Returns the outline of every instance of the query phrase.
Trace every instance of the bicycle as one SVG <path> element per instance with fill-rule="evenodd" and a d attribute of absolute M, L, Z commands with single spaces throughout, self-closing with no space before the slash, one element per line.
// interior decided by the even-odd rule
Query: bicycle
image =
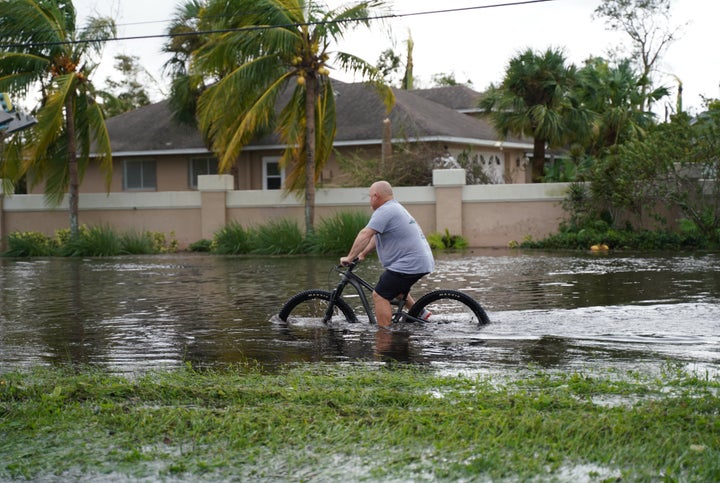
<path fill-rule="evenodd" d="M 353 323 L 359 322 L 355 310 L 342 295 L 349 284 L 355 289 L 371 324 L 378 324 L 366 293 L 374 291 L 374 286 L 353 271 L 360 262 L 357 258 L 347 266 L 337 265 L 332 269 L 340 275 L 341 280 L 332 292 L 320 289 L 313 289 L 300 292 L 289 299 L 283 306 L 278 315 L 283 322 L 290 320 L 321 321 L 326 324 L 337 319 Z M 459 322 L 480 325 L 488 324 L 490 320 L 482 306 L 470 296 L 458 290 L 440 289 L 431 291 L 421 296 L 409 310 L 405 310 L 406 296 L 402 296 L 392 302 L 396 308 L 391 319 L 393 324 L 403 322 L 429 323 L 420 317 L 424 309 L 431 311 L 430 322 L 435 323 Z"/>

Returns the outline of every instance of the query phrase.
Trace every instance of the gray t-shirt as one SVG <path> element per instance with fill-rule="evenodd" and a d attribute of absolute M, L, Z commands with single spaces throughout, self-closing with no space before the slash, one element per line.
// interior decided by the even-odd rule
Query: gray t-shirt
<path fill-rule="evenodd" d="M 428 273 L 434 271 L 434 260 L 432 252 L 421 228 L 407 210 L 396 199 L 391 199 L 375 210 L 367 226 L 376 231 L 376 249 L 381 262 L 386 269 L 401 273 L 410 274 Z"/>

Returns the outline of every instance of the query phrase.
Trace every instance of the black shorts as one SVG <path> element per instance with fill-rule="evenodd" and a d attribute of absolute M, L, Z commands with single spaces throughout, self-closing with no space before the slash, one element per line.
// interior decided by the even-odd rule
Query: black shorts
<path fill-rule="evenodd" d="M 385 270 L 381 276 L 374 290 L 382 297 L 390 301 L 401 295 L 407 295 L 413 285 L 428 273 L 410 274 L 405 274 L 389 270 Z"/>

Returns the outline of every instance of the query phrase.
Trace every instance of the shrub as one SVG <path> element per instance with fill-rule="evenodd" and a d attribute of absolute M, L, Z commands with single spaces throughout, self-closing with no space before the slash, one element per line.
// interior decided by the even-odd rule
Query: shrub
<path fill-rule="evenodd" d="M 432 250 L 455 249 L 462 249 L 467 248 L 468 244 L 466 239 L 459 235 L 450 235 L 449 231 L 447 228 L 444 234 L 437 232 L 430 233 L 427 238 L 429 244 Z"/>
<path fill-rule="evenodd" d="M 231 221 L 215 233 L 212 244 L 212 252 L 219 254 L 245 254 L 250 252 L 251 246 L 251 235 L 249 231 L 244 228 L 237 222 Z"/>
<path fill-rule="evenodd" d="M 130 232 L 123 234 L 120 241 L 121 245 L 121 252 L 124 254 L 147 254 L 158 253 L 155 247 L 153 235 L 150 232 L 146 231 L 144 232 Z"/>
<path fill-rule="evenodd" d="M 153 244 L 153 253 L 173 253 L 177 252 L 178 248 L 178 242 L 175 237 L 175 232 L 171 230 L 170 235 L 170 240 L 168 241 L 167 237 L 164 233 L 158 232 L 148 232 L 152 240 Z"/>
<path fill-rule="evenodd" d="M 54 255 L 58 245 L 50 238 L 38 232 L 15 232 L 8 235 L 8 250 L 3 253 L 3 256 L 14 257 L 26 257 L 49 256 Z"/>
<path fill-rule="evenodd" d="M 343 254 L 348 252 L 354 241 L 359 231 L 363 229 L 367 224 L 370 217 L 366 212 L 340 212 L 330 217 L 322 219 L 319 225 L 315 231 L 310 242 L 313 252 L 324 254 Z"/>
<path fill-rule="evenodd" d="M 60 247 L 60 254 L 63 256 L 114 256 L 122 253 L 122 245 L 119 237 L 108 225 L 92 227 L 83 231 L 76 237 L 70 237 L 65 244 Z"/>
<path fill-rule="evenodd" d="M 288 219 L 280 219 L 278 220 L 271 220 L 267 223 L 256 228 L 252 231 L 251 242 L 251 253 L 275 255 L 280 254 L 291 254 L 304 253 L 306 246 L 303 234 L 296 222 Z"/>
<path fill-rule="evenodd" d="M 210 252 L 212 248 L 212 240 L 202 239 L 197 241 L 190 244 L 187 248 L 192 252 Z"/>

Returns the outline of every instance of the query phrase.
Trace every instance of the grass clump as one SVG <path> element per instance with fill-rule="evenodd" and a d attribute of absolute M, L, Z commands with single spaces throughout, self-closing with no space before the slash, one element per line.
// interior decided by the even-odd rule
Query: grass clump
<path fill-rule="evenodd" d="M 366 212 L 353 211 L 351 212 L 339 212 L 327 218 L 323 218 L 314 233 L 311 243 L 313 253 L 327 254 L 344 254 L 350 249 L 359 231 L 363 229 L 369 221 L 370 217 Z"/>
<path fill-rule="evenodd" d="M 448 229 L 446 229 L 444 234 L 437 232 L 430 233 L 427 238 L 428 242 L 432 250 L 448 250 L 463 249 L 468 247 L 468 243 L 466 239 L 459 235 L 451 235 Z"/>
<path fill-rule="evenodd" d="M 196 478 L 214 480 L 275 479 L 365 480 L 406 481 L 549 481 L 569 468 L 583 481 L 578 469 L 590 467 L 584 479 L 643 481 L 718 481 L 720 475 L 719 380 L 670 366 L 659 376 L 634 373 L 574 374 L 534 372 L 520 379 L 499 380 L 463 375 L 439 375 L 423 368 L 399 366 L 302 365 L 286 367 L 271 375 L 249 365 L 199 373 L 189 366 L 172 372 L 157 372 L 127 378 L 90 369 L 42 368 L 0 374 L 0 430 L 5 444 L 0 445 L 0 479 L 48 479 L 70 475 L 87 479 L 110 473 L 131 479 Z"/>
<path fill-rule="evenodd" d="M 54 255 L 57 249 L 57 245 L 53 239 L 43 234 L 36 232 L 14 232 L 9 234 L 8 239 L 8 249 L 3 254 L 3 256 L 12 257 L 37 257 Z"/>
<path fill-rule="evenodd" d="M 215 233 L 211 247 L 213 252 L 219 254 L 246 254 L 250 252 L 252 246 L 251 241 L 251 233 L 247 230 L 238 222 L 232 221 L 221 228 Z"/>
<path fill-rule="evenodd" d="M 296 221 L 289 219 L 284 219 L 271 220 L 263 225 L 244 227 L 239 223 L 234 221 L 227 224 L 215 233 L 210 250 L 217 254 L 267 254 L 271 255 L 309 253 L 338 254 L 346 253 L 352 244 L 357 234 L 369 222 L 369 216 L 359 212 L 338 213 L 331 217 L 321 220 L 318 228 L 309 236 L 305 236 Z"/>
<path fill-rule="evenodd" d="M 119 236 L 108 226 L 96 226 L 82 230 L 80 234 L 76 237 L 69 237 L 66 242 L 59 246 L 59 255 L 64 256 L 115 256 L 122 253 L 122 245 Z"/>
<path fill-rule="evenodd" d="M 99 257 L 132 254 L 145 254 L 168 253 L 177 251 L 178 244 L 173 231 L 170 235 L 170 239 L 163 233 L 149 231 L 120 233 L 108 225 L 92 226 L 81 225 L 77 237 L 72 237 L 69 229 L 56 230 L 54 237 L 50 237 L 36 232 L 11 233 L 8 238 L 8 250 L 4 252 L 2 256 L 13 257 L 61 256 L 68 257 L 84 257 L 88 256 Z"/>
<path fill-rule="evenodd" d="M 275 255 L 282 254 L 294 254 L 306 252 L 304 236 L 296 222 L 288 219 L 269 220 L 266 224 L 258 226 L 252 230 L 251 245 L 252 245 L 251 252 L 257 254 Z"/>

